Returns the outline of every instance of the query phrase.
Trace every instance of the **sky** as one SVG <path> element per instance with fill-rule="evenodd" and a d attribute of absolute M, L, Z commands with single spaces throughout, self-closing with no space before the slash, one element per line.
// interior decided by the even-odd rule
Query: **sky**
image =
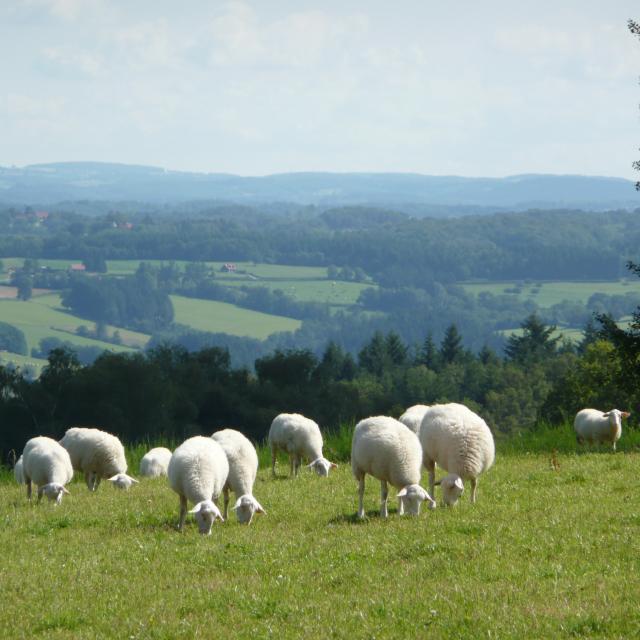
<path fill-rule="evenodd" d="M 638 178 L 630 164 L 640 157 L 640 39 L 632 37 L 625 26 L 629 18 L 640 20 L 638 0 L 437 1 L 433 0 L 84 0 L 0 0 L 0 167 L 64 161 L 98 161 L 159 166 L 172 170 L 259 175 L 296 171 L 411 172 L 436 175 L 501 176 L 528 173 L 583 174 Z"/>

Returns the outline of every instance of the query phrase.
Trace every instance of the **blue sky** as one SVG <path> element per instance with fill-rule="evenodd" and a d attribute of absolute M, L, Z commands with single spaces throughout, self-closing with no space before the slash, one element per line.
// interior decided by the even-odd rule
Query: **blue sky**
<path fill-rule="evenodd" d="M 443 2 L 430 0 L 365 1 L 65 0 L 1 0 L 0 9 L 0 166 L 87 160 L 155 165 L 180 170 L 258 175 L 291 171 L 374 171 L 476 176 L 499 176 L 526 173 L 580 173 L 637 178 L 630 166 L 640 147 L 640 42 L 627 33 L 627 18 L 640 18 L 638 1 L 546 0 L 528 3 L 496 0 Z"/>

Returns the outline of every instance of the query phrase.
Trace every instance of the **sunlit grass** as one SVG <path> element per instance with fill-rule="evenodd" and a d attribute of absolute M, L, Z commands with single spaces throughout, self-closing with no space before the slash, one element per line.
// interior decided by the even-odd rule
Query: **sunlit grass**
<path fill-rule="evenodd" d="M 266 467 L 260 470 L 254 493 L 269 513 L 244 528 L 233 519 L 215 525 L 211 537 L 201 537 L 190 519 L 183 534 L 177 533 L 178 499 L 163 479 L 143 481 L 126 494 L 104 485 L 92 495 L 79 480 L 70 485 L 71 493 L 60 507 L 27 504 L 23 490 L 3 475 L 0 479 L 0 630 L 3 638 L 265 638 L 496 638 L 632 638 L 640 634 L 640 537 L 640 454 L 595 451 L 579 454 L 572 452 L 504 453 L 501 443 L 495 466 L 480 479 L 478 504 L 471 506 L 466 495 L 457 508 L 423 512 L 418 519 L 396 516 L 394 499 L 388 521 L 379 519 L 379 482 L 367 480 L 366 522 L 356 522 L 356 484 L 345 462 L 325 480 L 304 469 L 297 480 L 288 480 L 284 459 L 274 480 Z M 328 437 L 324 452 L 337 455 L 350 436 L 347 426 L 338 437 Z M 132 464 L 137 462 L 146 444 L 129 453 Z"/>

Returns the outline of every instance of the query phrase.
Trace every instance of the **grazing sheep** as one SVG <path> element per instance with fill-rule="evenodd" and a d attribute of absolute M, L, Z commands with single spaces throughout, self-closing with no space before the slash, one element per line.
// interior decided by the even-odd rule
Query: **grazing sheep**
<path fill-rule="evenodd" d="M 140 465 L 140 475 L 144 477 L 154 477 L 167 476 L 167 470 L 172 453 L 168 448 L 162 447 L 155 447 L 146 453 L 141 460 Z"/>
<path fill-rule="evenodd" d="M 188 439 L 175 450 L 171 458 L 168 469 L 168 477 L 171 488 L 180 496 L 180 514 L 178 528 L 182 532 L 187 511 L 187 500 L 196 505 L 189 513 L 194 513 L 201 534 L 210 535 L 213 522 L 218 518 L 225 521 L 217 506 L 213 501 L 217 499 L 224 488 L 229 472 L 229 465 L 224 451 L 218 443 L 211 438 L 200 436 L 196 436 Z"/>
<path fill-rule="evenodd" d="M 595 409 L 586 408 L 578 412 L 574 420 L 574 428 L 576 432 L 577 440 L 581 445 L 584 441 L 600 443 L 607 442 L 612 444 L 614 453 L 616 449 L 616 443 L 619 439 L 622 431 L 622 419 L 630 416 L 629 412 L 621 411 L 617 409 L 613 409 L 605 413 Z"/>
<path fill-rule="evenodd" d="M 275 477 L 276 456 L 279 449 L 289 454 L 290 464 L 290 475 L 297 476 L 303 457 L 309 461 L 308 467 L 315 470 L 319 476 L 327 477 L 331 468 L 337 468 L 337 465 L 324 458 L 322 454 L 323 440 L 319 427 L 317 423 L 299 414 L 293 414 L 281 413 L 272 421 L 268 436 L 268 441 L 272 455 L 272 473 Z"/>
<path fill-rule="evenodd" d="M 123 490 L 128 490 L 134 483 L 139 483 L 139 481 L 132 477 L 131 477 L 124 473 L 119 473 L 108 479 L 108 481 L 112 483 L 114 487 Z"/>
<path fill-rule="evenodd" d="M 23 484 L 25 483 L 23 471 L 23 456 L 21 455 L 14 465 L 14 475 L 15 479 L 18 484 Z"/>
<path fill-rule="evenodd" d="M 224 500 L 224 518 L 227 519 L 228 514 L 229 494 L 232 490 L 236 497 L 236 502 L 232 509 L 236 511 L 238 521 L 242 524 L 250 524 L 255 513 L 267 514 L 252 493 L 258 469 L 258 457 L 254 446 L 241 432 L 231 429 L 225 429 L 214 433 L 211 437 L 223 448 L 229 464 L 229 473 L 223 490 Z"/>
<path fill-rule="evenodd" d="M 435 507 L 435 503 L 425 489 L 420 486 L 422 455 L 418 437 L 401 423 L 391 417 L 379 416 L 360 421 L 355 428 L 352 441 L 351 460 L 353 474 L 359 483 L 359 499 L 358 518 L 365 518 L 363 501 L 365 485 L 365 477 L 367 473 L 381 481 L 381 503 L 380 514 L 383 519 L 387 517 L 388 482 L 398 489 L 399 506 L 398 511 L 402 516 L 405 509 L 412 515 L 419 515 L 421 503 L 427 499 L 431 508 Z"/>
<path fill-rule="evenodd" d="M 61 502 L 63 495 L 70 492 L 63 486 L 70 482 L 73 476 L 73 469 L 68 452 L 57 442 L 50 438 L 41 436 L 30 439 L 25 446 L 23 454 L 23 475 L 27 488 L 27 496 L 30 501 L 32 494 L 32 482 L 38 486 L 38 501 L 45 495 L 57 505 Z"/>
<path fill-rule="evenodd" d="M 415 433 L 419 435 L 420 426 L 425 413 L 429 407 L 426 405 L 418 404 L 410 407 L 400 416 L 398 420 Z"/>
<path fill-rule="evenodd" d="M 110 478 L 116 474 L 126 474 L 127 466 L 124 448 L 119 439 L 115 436 L 95 428 L 74 427 L 67 430 L 60 443 L 69 453 L 74 469 L 84 474 L 86 484 L 90 491 L 96 491 L 102 478 Z"/>
<path fill-rule="evenodd" d="M 435 482 L 435 466 L 437 464 L 450 473 L 441 483 L 444 504 L 451 506 L 456 503 L 463 490 L 462 480 L 470 479 L 471 485 L 471 502 L 476 503 L 477 477 L 494 463 L 495 451 L 494 441 L 490 430 L 482 418 L 463 405 L 454 403 L 431 406 L 425 413 L 420 430 L 420 440 L 422 447 L 424 464 L 429 473 L 429 490 L 433 493 Z"/>

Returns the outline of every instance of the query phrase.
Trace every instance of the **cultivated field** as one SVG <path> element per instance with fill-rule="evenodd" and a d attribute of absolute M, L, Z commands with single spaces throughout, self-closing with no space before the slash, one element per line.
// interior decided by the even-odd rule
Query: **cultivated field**
<path fill-rule="evenodd" d="M 497 295 L 507 294 L 516 296 L 522 300 L 531 299 L 543 309 L 564 301 L 586 303 L 591 295 L 595 293 L 601 293 L 609 295 L 623 295 L 631 292 L 640 293 L 640 279 L 636 278 L 611 281 L 573 282 L 567 281 L 522 283 L 517 281 L 482 283 L 460 283 L 467 292 L 477 295 L 482 292 L 487 292 Z M 517 294 L 512 291 L 516 288 L 521 289 Z"/>
<path fill-rule="evenodd" d="M 626 451 L 612 454 L 603 449 L 583 453 L 522 453 L 518 442 L 499 448 L 495 467 L 480 479 L 478 504 L 470 505 L 467 497 L 455 508 L 424 512 L 416 519 L 396 516 L 394 500 L 388 521 L 378 518 L 379 483 L 367 480 L 367 521 L 356 522 L 356 487 L 347 462 L 325 480 L 305 470 L 297 480 L 271 479 L 268 469 L 261 469 L 254 493 L 268 512 L 249 527 L 239 526 L 234 517 L 224 524 L 216 523 L 211 537 L 201 537 L 191 519 L 182 535 L 175 530 L 179 502 L 164 480 L 144 480 L 127 494 L 103 485 L 94 496 L 77 480 L 61 506 L 27 504 L 23 488 L 11 483 L 6 474 L 0 484 L 0 602 L 0 634 L 5 638 L 283 638 L 631 638 L 640 635 L 640 491 L 638 447 L 627 442 Z M 562 442 L 571 442 L 569 431 L 563 433 Z"/>

